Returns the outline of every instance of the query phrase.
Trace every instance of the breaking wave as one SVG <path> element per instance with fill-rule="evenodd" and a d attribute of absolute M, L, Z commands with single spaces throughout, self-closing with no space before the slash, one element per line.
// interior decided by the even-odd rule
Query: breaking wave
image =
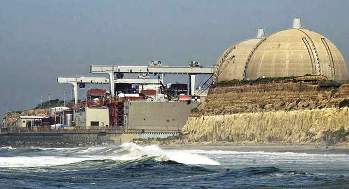
<path fill-rule="evenodd" d="M 117 162 L 134 161 L 136 160 L 141 161 L 145 159 L 152 159 L 155 161 L 162 162 L 169 161 L 189 165 L 220 165 L 217 161 L 211 159 L 203 155 L 195 154 L 179 150 L 162 150 L 158 145 L 141 146 L 134 143 L 126 143 L 119 146 L 100 147 L 78 148 L 30 148 L 24 149 L 2 148 L 2 157 L 0 157 L 0 167 L 34 167 L 57 166 L 87 161 L 110 160 Z"/>
<path fill-rule="evenodd" d="M 141 146 L 133 143 L 126 143 L 119 146 L 104 146 L 69 148 L 0 148 L 0 188 L 136 188 L 259 188 L 282 188 L 286 187 L 301 188 L 316 188 L 320 187 L 339 188 L 349 185 L 349 167 L 347 163 L 349 158 L 349 154 L 315 154 L 284 152 L 255 152 L 225 151 L 217 149 L 207 150 L 163 149 L 156 145 Z"/>

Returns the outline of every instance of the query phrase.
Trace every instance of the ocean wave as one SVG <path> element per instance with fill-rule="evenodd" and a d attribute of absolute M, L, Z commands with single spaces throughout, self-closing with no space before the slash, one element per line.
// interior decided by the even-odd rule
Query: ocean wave
<path fill-rule="evenodd" d="M 207 157 L 202 155 L 190 153 L 183 150 L 164 150 L 160 148 L 160 147 L 156 145 L 142 146 L 132 143 L 126 143 L 121 145 L 121 149 L 122 148 L 130 153 L 123 155 L 125 156 L 121 156 L 121 160 L 123 158 L 130 159 L 137 158 L 141 156 L 149 156 L 156 157 L 157 162 L 158 161 L 173 161 L 184 164 L 193 165 L 220 165 L 219 162 L 218 162 Z"/>
<path fill-rule="evenodd" d="M 282 188 L 286 186 L 291 187 L 305 187 L 316 188 L 320 186 L 344 186 L 348 185 L 347 166 L 347 156 L 342 157 L 337 154 L 313 154 L 286 152 L 244 152 L 226 151 L 217 149 L 211 150 L 186 150 L 178 148 L 163 149 L 156 145 L 141 146 L 133 143 L 126 143 L 119 146 L 115 145 L 71 148 L 32 148 L 7 150 L 12 156 L 4 156 L 4 152 L 0 152 L 0 177 L 7 183 L 12 183 L 19 188 L 28 187 L 28 183 L 32 183 L 33 188 L 43 188 L 48 185 L 66 188 L 92 188 L 140 188 L 138 187 L 149 188 L 156 186 L 160 188 L 188 188 L 188 184 L 203 188 L 242 188 L 271 187 Z M 218 162 L 214 160 L 218 160 L 221 165 L 217 166 Z M 0 189 L 2 184 L 0 180 Z"/>
<path fill-rule="evenodd" d="M 86 161 L 107 160 L 119 161 L 122 162 L 135 160 L 139 161 L 143 159 L 151 158 L 159 162 L 173 162 L 190 165 L 220 165 L 217 161 L 211 159 L 205 156 L 182 151 L 170 151 L 161 149 L 158 145 L 141 146 L 133 143 L 126 143 L 119 146 L 92 147 L 86 148 L 29 148 L 12 150 L 11 152 L 3 153 L 0 152 L 0 167 L 38 167 L 57 166 L 82 162 Z"/>
<path fill-rule="evenodd" d="M 2 146 L 4 147 L 0 147 L 0 150 L 14 150 L 17 149 L 11 146 Z"/>

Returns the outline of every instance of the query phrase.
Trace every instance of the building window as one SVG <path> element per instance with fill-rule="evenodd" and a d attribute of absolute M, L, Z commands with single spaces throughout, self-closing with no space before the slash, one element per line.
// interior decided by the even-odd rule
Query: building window
<path fill-rule="evenodd" d="M 99 125 L 99 121 L 91 121 L 90 125 L 94 127 L 98 127 Z"/>

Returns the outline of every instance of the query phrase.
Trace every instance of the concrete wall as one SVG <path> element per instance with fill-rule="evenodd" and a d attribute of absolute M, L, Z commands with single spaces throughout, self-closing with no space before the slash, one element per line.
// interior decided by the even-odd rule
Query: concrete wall
<path fill-rule="evenodd" d="M 99 122 L 99 127 L 101 128 L 105 128 L 103 127 L 109 126 L 109 109 L 107 108 L 86 108 L 85 113 L 86 111 L 86 128 L 91 128 L 91 122 L 95 121 L 98 122 Z"/>
<path fill-rule="evenodd" d="M 21 146 L 53 146 L 58 147 L 67 146 L 65 147 L 84 145 L 95 145 L 110 142 L 112 142 L 105 133 L 88 133 L 84 134 L 68 133 L 10 133 L 6 134 L 0 134 L 0 145 Z M 119 141 L 114 141 L 117 142 Z"/>
<path fill-rule="evenodd" d="M 120 144 L 126 142 L 130 142 L 136 139 L 164 138 L 172 136 L 178 136 L 180 132 L 156 132 L 134 133 L 122 133 L 124 134 L 116 133 L 107 133 L 103 132 L 95 133 L 34 133 L 0 133 L 0 145 L 5 146 L 32 146 L 55 147 L 63 147 L 84 146 L 88 146 L 108 143 L 113 144 Z"/>
<path fill-rule="evenodd" d="M 131 129 L 157 130 L 174 130 L 181 129 L 185 124 L 192 108 L 196 107 L 198 103 L 176 102 L 161 102 L 139 101 L 135 101 L 131 102 L 125 102 L 126 124 L 126 128 Z"/>
<path fill-rule="evenodd" d="M 94 121 L 99 122 L 99 128 L 104 128 L 108 125 L 109 127 L 109 112 L 108 108 L 86 108 L 84 112 L 80 112 L 76 113 L 75 117 L 76 125 L 79 127 L 86 127 L 87 129 L 91 128 L 91 121 Z"/>

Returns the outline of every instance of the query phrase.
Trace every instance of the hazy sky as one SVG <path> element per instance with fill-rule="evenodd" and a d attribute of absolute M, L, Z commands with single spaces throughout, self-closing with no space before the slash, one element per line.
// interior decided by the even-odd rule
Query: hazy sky
<path fill-rule="evenodd" d="M 304 26 L 323 34 L 334 42 L 348 60 L 349 56 L 349 0 L 205 0 L 172 0 L 126 0 L 122 1 L 114 0 L 0 0 L 0 114 L 10 110 L 17 110 L 30 107 L 40 103 L 41 95 L 46 101 L 49 93 L 54 97 L 63 97 L 63 90 L 70 94 L 70 87 L 64 87 L 56 83 L 56 77 L 60 75 L 71 76 L 86 74 L 90 64 L 107 64 L 144 65 L 153 59 L 161 59 L 165 65 L 183 65 L 193 58 L 197 59 L 204 65 L 212 65 L 225 48 L 238 41 L 254 37 L 256 33 L 256 28 L 261 27 L 265 28 L 268 34 L 291 26 L 293 17 L 301 17 Z"/>

